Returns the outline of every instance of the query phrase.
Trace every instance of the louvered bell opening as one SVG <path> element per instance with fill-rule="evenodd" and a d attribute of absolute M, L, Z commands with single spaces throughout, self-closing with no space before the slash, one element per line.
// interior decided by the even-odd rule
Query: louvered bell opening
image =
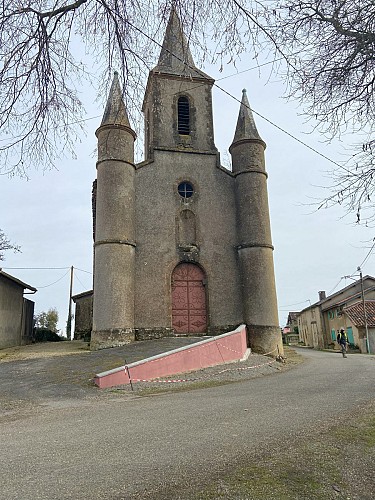
<path fill-rule="evenodd" d="M 187 97 L 180 97 L 178 100 L 178 133 L 182 135 L 190 135 L 190 118 L 189 101 Z"/>

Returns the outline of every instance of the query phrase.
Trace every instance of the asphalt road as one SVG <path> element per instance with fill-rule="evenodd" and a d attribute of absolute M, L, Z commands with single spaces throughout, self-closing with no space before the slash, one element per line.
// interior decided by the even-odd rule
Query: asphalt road
<path fill-rule="evenodd" d="M 189 392 L 161 394 L 148 397 L 135 397 L 114 393 L 112 397 L 95 400 L 66 400 L 44 408 L 39 407 L 11 421 L 2 421 L 0 431 L 0 498 L 5 500 L 52 499 L 107 499 L 154 498 L 159 488 L 177 488 L 171 498 L 184 498 L 184 488 L 216 475 L 242 460 L 251 460 L 261 451 L 282 444 L 283 439 L 319 429 L 375 398 L 375 356 L 350 355 L 344 360 L 340 354 L 301 350 L 308 361 L 291 370 L 234 384 Z"/>

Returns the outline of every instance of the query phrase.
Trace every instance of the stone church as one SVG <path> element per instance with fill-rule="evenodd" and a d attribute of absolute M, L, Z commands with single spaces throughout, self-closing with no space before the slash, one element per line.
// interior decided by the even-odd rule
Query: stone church
<path fill-rule="evenodd" d="M 203 334 L 214 335 L 230 331 L 242 323 L 247 324 L 249 344 L 255 352 L 269 352 L 282 347 L 278 320 L 264 153 L 266 145 L 258 133 L 244 90 L 233 141 L 230 147 L 233 171 L 222 167 L 214 139 L 212 100 L 213 79 L 196 67 L 176 13 L 172 10 L 158 62 L 149 75 L 142 108 L 145 121 L 144 162 L 134 164 L 134 143 L 136 136 L 129 122 L 118 78 L 115 74 L 102 121 L 96 133 L 98 141 L 97 177 L 93 196 L 94 218 L 94 281 L 92 349 L 120 345 L 136 340 L 150 339 L 179 334 Z"/>

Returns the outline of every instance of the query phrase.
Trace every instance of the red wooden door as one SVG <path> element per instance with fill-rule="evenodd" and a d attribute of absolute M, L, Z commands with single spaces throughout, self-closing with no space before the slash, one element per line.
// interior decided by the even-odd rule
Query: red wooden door
<path fill-rule="evenodd" d="M 205 333 L 207 328 L 206 294 L 204 284 L 205 275 L 201 268 L 191 263 L 182 263 L 175 268 L 172 275 L 172 326 L 176 333 Z"/>

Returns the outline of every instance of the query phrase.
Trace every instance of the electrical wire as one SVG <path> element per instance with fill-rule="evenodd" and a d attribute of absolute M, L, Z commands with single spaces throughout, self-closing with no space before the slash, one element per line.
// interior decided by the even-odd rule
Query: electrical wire
<path fill-rule="evenodd" d="M 67 272 L 60 278 L 52 283 L 49 284 L 44 286 L 37 286 L 34 288 L 40 289 L 49 287 L 57 283 L 62 280 L 65 276 L 67 276 L 70 271 L 70 267 Z"/>
<path fill-rule="evenodd" d="M 340 279 L 336 285 L 334 286 L 330 292 L 328 292 L 328 296 L 331 295 L 341 282 L 343 278 L 340 278 Z"/>
<path fill-rule="evenodd" d="M 310 300 L 308 299 L 297 303 L 286 305 L 279 306 L 281 307 L 279 308 L 290 307 L 291 307 L 295 305 L 299 305 L 307 302 L 310 302 Z"/>
<path fill-rule="evenodd" d="M 22 270 L 55 270 L 70 269 L 70 267 L 4 267 L 1 269 Z"/>
<path fill-rule="evenodd" d="M 75 267 L 73 268 L 76 270 L 78 270 L 85 273 L 93 275 L 91 274 L 94 274 L 90 271 L 88 271 Z"/>
<path fill-rule="evenodd" d="M 287 131 L 267 118 L 261 114 L 252 109 L 250 106 L 246 106 L 249 110 L 253 112 L 258 116 L 291 138 L 310 150 L 348 173 L 353 173 L 348 169 L 334 160 L 325 155 Z M 138 32 L 158 46 L 160 48 L 164 47 L 152 37 L 143 32 L 141 29 L 132 24 L 133 23 L 128 22 L 129 26 Z M 196 68 L 185 61 L 180 57 L 168 49 L 166 47 L 165 50 L 173 56 L 180 61 L 187 67 L 192 70 L 196 72 L 198 68 Z M 241 104 L 243 104 L 240 100 L 224 89 L 220 86 L 214 83 L 214 87 L 215 86 L 230 97 Z M 202 74 L 201 78 L 205 78 Z M 208 78 L 205 79 L 209 80 Z"/>
<path fill-rule="evenodd" d="M 88 289 L 90 287 L 88 287 L 84 284 L 82 282 L 77 275 L 78 274 L 74 272 L 74 276 L 77 281 L 81 284 L 84 289 Z"/>
<path fill-rule="evenodd" d="M 366 256 L 362 262 L 358 267 L 361 268 L 362 268 L 362 267 L 369 258 L 371 255 L 374 249 L 375 245 L 375 240 L 371 247 L 369 251 Z"/>

